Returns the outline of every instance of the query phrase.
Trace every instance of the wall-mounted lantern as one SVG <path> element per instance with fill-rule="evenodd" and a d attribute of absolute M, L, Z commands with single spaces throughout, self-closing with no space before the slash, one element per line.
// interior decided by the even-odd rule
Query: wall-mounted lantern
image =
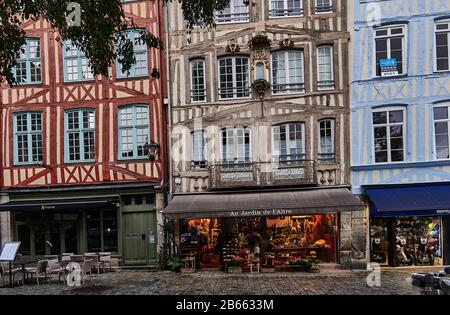
<path fill-rule="evenodd" d="M 271 45 L 271 41 L 264 35 L 257 35 L 249 42 L 249 46 L 252 51 L 251 61 L 252 77 L 252 86 L 257 93 L 261 99 L 265 96 L 267 90 L 270 86 L 269 79 L 270 81 L 270 65 L 269 50 Z"/>
<path fill-rule="evenodd" d="M 151 161 L 155 161 L 159 155 L 160 151 L 160 145 L 157 143 L 153 141 L 149 142 L 151 143 L 146 143 L 144 146 L 145 153 L 147 154 L 150 160 Z"/>

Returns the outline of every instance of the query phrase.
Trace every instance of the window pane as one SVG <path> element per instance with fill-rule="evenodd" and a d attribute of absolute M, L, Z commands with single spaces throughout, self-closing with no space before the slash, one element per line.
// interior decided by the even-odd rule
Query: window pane
<path fill-rule="evenodd" d="M 31 237 L 30 230 L 29 226 L 21 224 L 17 226 L 18 239 L 21 243 L 19 250 L 19 251 L 23 256 L 27 256 L 31 255 Z"/>
<path fill-rule="evenodd" d="M 387 112 L 374 112 L 373 115 L 373 123 L 376 124 L 383 124 L 387 123 Z"/>
<path fill-rule="evenodd" d="M 102 251 L 101 244 L 101 222 L 100 220 L 90 219 L 88 217 L 87 222 L 87 243 L 88 251 L 91 252 L 100 252 Z"/>
<path fill-rule="evenodd" d="M 444 119 L 448 119 L 448 107 L 435 107 L 434 110 L 434 119 L 437 120 Z"/>
<path fill-rule="evenodd" d="M 392 123 L 402 123 L 404 118 L 403 117 L 403 111 L 401 110 L 399 111 L 390 111 L 389 114 L 389 122 Z"/>
<path fill-rule="evenodd" d="M 45 225 L 40 224 L 38 224 L 34 226 L 35 255 L 38 256 L 42 256 L 46 254 L 46 239 L 45 232 L 46 234 Z"/>

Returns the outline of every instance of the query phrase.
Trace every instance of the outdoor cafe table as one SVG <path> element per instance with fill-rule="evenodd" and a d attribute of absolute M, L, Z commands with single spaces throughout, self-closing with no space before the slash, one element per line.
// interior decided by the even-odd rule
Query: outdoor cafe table
<path fill-rule="evenodd" d="M 23 272 L 24 282 L 25 280 L 26 270 L 26 266 L 29 265 L 37 263 L 39 261 L 36 259 L 31 258 L 29 259 L 21 258 L 11 262 L 12 265 L 15 266 L 21 266 L 21 271 Z M 12 283 L 9 284 L 12 286 Z M 11 279 L 10 280 L 11 282 Z"/>
<path fill-rule="evenodd" d="M 24 273 L 26 270 L 26 265 L 29 265 L 37 263 L 39 261 L 36 259 L 31 259 L 33 258 L 28 259 L 20 258 L 22 259 L 18 259 L 12 262 L 12 265 L 17 266 L 21 266 L 21 269 Z"/>

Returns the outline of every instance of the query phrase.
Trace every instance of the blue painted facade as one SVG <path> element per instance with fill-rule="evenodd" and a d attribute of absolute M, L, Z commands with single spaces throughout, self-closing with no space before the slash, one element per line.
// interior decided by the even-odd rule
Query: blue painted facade
<path fill-rule="evenodd" d="M 436 157 L 433 107 L 437 104 L 450 101 L 450 71 L 436 71 L 436 39 L 435 30 L 437 21 L 450 19 L 450 0 L 389 0 L 385 1 L 375 0 L 353 0 L 354 8 L 354 28 L 351 35 L 353 44 L 351 68 L 352 74 L 351 90 L 352 122 L 352 184 L 354 194 L 362 194 L 365 187 L 373 185 L 404 184 L 450 182 L 450 159 L 439 160 Z M 373 111 L 384 107 L 405 110 L 404 151 L 404 161 L 400 162 L 379 163 L 375 162 Z M 405 25 L 405 75 L 383 78 L 376 76 L 376 57 L 375 38 L 377 28 L 390 25 Z M 373 21 L 378 15 L 382 20 Z"/>

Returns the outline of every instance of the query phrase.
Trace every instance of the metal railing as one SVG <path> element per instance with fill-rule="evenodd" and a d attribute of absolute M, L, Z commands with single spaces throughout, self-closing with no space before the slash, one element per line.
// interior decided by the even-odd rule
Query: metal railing
<path fill-rule="evenodd" d="M 316 162 L 302 159 L 277 159 L 271 162 L 229 162 L 212 165 L 208 168 L 209 171 L 210 189 L 241 187 L 250 187 L 276 185 L 318 185 L 316 170 Z"/>

